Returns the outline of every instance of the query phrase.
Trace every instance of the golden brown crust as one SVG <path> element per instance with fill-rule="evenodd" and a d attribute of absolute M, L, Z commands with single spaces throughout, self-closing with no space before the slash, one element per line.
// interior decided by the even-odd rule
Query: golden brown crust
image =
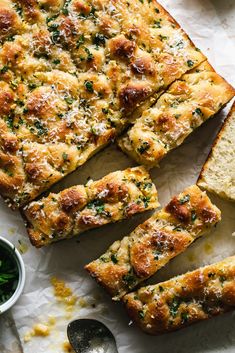
<path fill-rule="evenodd" d="M 92 262 L 85 267 L 88 271 L 110 294 L 114 299 L 118 299 L 131 290 L 137 285 L 151 276 L 173 258 L 185 250 L 191 243 L 211 229 L 220 220 L 221 216 L 220 212 L 217 207 L 213 205 L 207 195 L 203 192 L 195 185 L 187 188 L 181 193 L 173 198 L 167 206 L 140 225 L 128 236 L 124 237 L 121 241 L 117 241 L 98 259 Z M 112 279 L 115 272 L 115 281 Z"/>
<path fill-rule="evenodd" d="M 231 257 L 219 262 L 196 270 L 171 279 L 168 281 L 147 287 L 143 287 L 137 291 L 126 295 L 123 299 L 131 319 L 144 331 L 149 334 L 155 335 L 171 331 L 177 330 L 198 321 L 207 319 L 211 317 L 234 309 L 235 303 L 235 257 Z"/>
<path fill-rule="evenodd" d="M 190 72 L 183 75 L 181 79 L 174 82 L 152 107 L 144 111 L 142 115 L 124 136 L 119 139 L 119 146 L 134 159 L 140 163 L 152 167 L 156 165 L 169 151 L 183 143 L 186 137 L 204 122 L 220 110 L 235 94 L 234 89 L 222 78 L 217 74 L 208 62 L 204 62 Z"/>
<path fill-rule="evenodd" d="M 73 0 L 69 2 L 62 0 L 20 0 L 16 3 L 9 0 L 2 0 L 0 12 L 0 40 L 1 44 L 0 59 L 0 104 L 6 118 L 11 114 L 12 120 L 11 129 L 17 138 L 22 157 L 24 180 L 22 187 L 13 193 L 9 202 L 15 207 L 21 206 L 33 199 L 63 177 L 84 163 L 94 154 L 114 139 L 128 124 L 130 119 L 134 120 L 134 110 L 141 111 L 155 100 L 158 92 L 166 87 L 192 67 L 195 67 L 205 59 L 170 15 L 156 2 L 141 2 L 134 0 L 127 4 L 125 0 L 117 1 L 108 0 L 98 1 Z M 8 189 L 9 185 L 1 187 L 1 194 L 5 197 L 9 197 Z"/>
<path fill-rule="evenodd" d="M 89 181 L 85 186 L 81 185 L 71 187 L 62 191 L 58 194 L 49 193 L 49 196 L 38 201 L 33 202 L 24 208 L 24 215 L 27 220 L 27 228 L 31 242 L 37 247 L 50 244 L 50 243 L 77 235 L 85 231 L 105 224 L 122 220 L 128 218 L 137 213 L 158 207 L 157 193 L 156 189 L 147 172 L 143 167 L 137 167 L 111 173 L 97 181 Z"/>

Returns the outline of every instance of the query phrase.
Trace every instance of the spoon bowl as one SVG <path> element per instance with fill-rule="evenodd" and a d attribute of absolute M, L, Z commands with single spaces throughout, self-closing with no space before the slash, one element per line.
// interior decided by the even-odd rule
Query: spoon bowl
<path fill-rule="evenodd" d="M 79 319 L 73 321 L 68 325 L 67 330 L 67 335 L 70 343 L 72 347 L 76 353 L 118 353 L 115 338 L 111 332 L 104 324 L 97 320 L 89 319 Z"/>

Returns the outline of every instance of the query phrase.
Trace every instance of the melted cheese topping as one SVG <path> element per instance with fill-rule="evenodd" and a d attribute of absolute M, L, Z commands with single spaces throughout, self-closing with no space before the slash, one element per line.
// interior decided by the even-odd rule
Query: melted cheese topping
<path fill-rule="evenodd" d="M 208 62 L 204 62 L 195 69 L 184 75 L 170 86 L 168 90 L 158 99 L 157 103 L 150 108 L 144 111 L 141 116 L 130 130 L 119 140 L 119 144 L 123 151 L 127 153 L 133 158 L 140 163 L 151 167 L 156 166 L 163 157 L 171 150 L 182 144 L 186 137 L 198 127 L 217 112 L 234 96 L 235 92 L 231 86 L 215 72 Z"/>
<path fill-rule="evenodd" d="M 233 256 L 222 261 L 196 270 L 155 285 L 143 287 L 137 291 L 126 295 L 123 299 L 126 305 L 127 310 L 132 320 L 137 323 L 139 327 L 147 333 L 155 335 L 166 332 L 173 331 L 191 324 L 198 321 L 207 319 L 212 317 L 234 309 L 235 305 L 235 257 Z"/>
<path fill-rule="evenodd" d="M 27 228 L 31 242 L 37 247 L 43 246 L 59 240 L 72 237 L 90 229 L 131 217 L 133 215 L 159 206 L 156 188 L 152 182 L 148 173 L 143 167 L 135 167 L 109 174 L 100 180 L 96 181 L 90 181 L 85 185 L 79 185 L 64 190 L 57 194 L 52 193 L 47 197 L 40 200 L 32 202 L 24 208 L 24 213 L 28 221 Z"/>
<path fill-rule="evenodd" d="M 0 11 L 0 123 L 5 133 L 1 137 L 0 191 L 11 207 L 19 207 L 33 199 L 67 174 L 74 170 L 118 135 L 127 125 L 137 108 L 140 114 L 142 105 L 147 108 L 152 102 L 151 97 L 187 71 L 201 63 L 205 58 L 195 47 L 173 18 L 156 2 L 134 0 L 130 2 L 107 0 L 44 0 L 18 1 L 2 0 Z"/>
<path fill-rule="evenodd" d="M 173 258 L 182 252 L 199 237 L 209 231 L 221 218 L 221 214 L 218 208 L 212 204 L 210 200 L 205 193 L 200 190 L 195 184 L 172 199 L 168 205 L 135 229 L 131 234 L 116 242 L 98 259 L 87 265 L 86 268 L 93 277 L 112 295 L 113 299 L 118 299 L 155 273 Z"/>

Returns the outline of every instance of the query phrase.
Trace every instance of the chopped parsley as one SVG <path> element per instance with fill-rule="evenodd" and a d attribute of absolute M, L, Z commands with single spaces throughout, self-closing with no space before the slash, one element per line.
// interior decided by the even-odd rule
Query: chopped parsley
<path fill-rule="evenodd" d="M 172 300 L 172 301 L 169 307 L 170 313 L 172 317 L 176 317 L 180 304 L 180 299 L 176 297 Z"/>
<path fill-rule="evenodd" d="M 145 315 L 143 310 L 139 310 L 138 313 L 139 317 L 142 319 L 144 319 Z"/>
<path fill-rule="evenodd" d="M 192 211 L 191 214 L 191 220 L 194 221 L 197 219 L 197 215 L 195 211 Z"/>
<path fill-rule="evenodd" d="M 93 55 L 87 47 L 85 47 L 84 50 L 86 51 L 87 55 L 87 61 L 89 61 L 93 60 Z"/>
<path fill-rule="evenodd" d="M 192 60 L 188 60 L 187 63 L 188 67 L 191 68 L 194 66 L 194 62 Z"/>
<path fill-rule="evenodd" d="M 93 81 L 85 81 L 84 83 L 85 87 L 88 92 L 93 93 L 94 92 L 93 85 Z"/>
<path fill-rule="evenodd" d="M 108 114 L 109 110 L 105 108 L 102 108 L 102 112 L 105 114 Z"/>
<path fill-rule="evenodd" d="M 142 199 L 142 200 L 144 203 L 144 207 L 147 208 L 150 200 L 152 198 L 149 196 L 144 196 Z"/>
<path fill-rule="evenodd" d="M 58 42 L 60 35 L 60 31 L 58 30 L 59 24 L 53 24 L 49 26 L 48 29 L 51 33 L 52 32 L 51 38 L 52 36 L 52 40 L 54 43 Z"/>
<path fill-rule="evenodd" d="M 167 40 L 169 38 L 166 36 L 164 36 L 160 34 L 159 37 L 161 41 Z"/>
<path fill-rule="evenodd" d="M 0 73 L 3 74 L 4 74 L 8 71 L 9 67 L 6 65 L 5 65 L 0 69 Z"/>
<path fill-rule="evenodd" d="M 62 156 L 63 160 L 66 161 L 68 160 L 68 154 L 64 152 L 63 151 Z"/>
<path fill-rule="evenodd" d="M 215 273 L 211 272 L 209 273 L 208 274 L 209 279 L 210 278 L 214 278 L 215 277 Z"/>
<path fill-rule="evenodd" d="M 32 90 L 36 88 L 38 86 L 34 83 L 29 83 L 28 86 L 29 89 Z"/>
<path fill-rule="evenodd" d="M 198 115 L 202 117 L 203 117 L 203 114 L 200 108 L 196 108 L 193 112 L 192 114 L 194 115 Z"/>
<path fill-rule="evenodd" d="M 220 282 L 222 283 L 226 281 L 226 277 L 223 275 L 222 274 L 219 278 Z"/>
<path fill-rule="evenodd" d="M 161 21 L 162 21 L 160 18 L 159 20 L 155 20 L 154 23 L 154 28 L 161 28 Z"/>
<path fill-rule="evenodd" d="M 188 322 L 189 316 L 188 312 L 182 312 L 181 315 L 182 323 L 184 323 Z"/>
<path fill-rule="evenodd" d="M 34 126 L 36 127 L 38 136 L 39 136 L 43 135 L 47 133 L 47 128 L 44 127 L 42 123 L 38 120 L 34 122 Z"/>
<path fill-rule="evenodd" d="M 119 263 L 118 262 L 117 256 L 114 254 L 112 254 L 111 257 L 112 262 L 115 264 Z"/>
<path fill-rule="evenodd" d="M 60 62 L 60 59 L 54 59 L 53 62 L 53 64 L 57 65 L 60 64 L 61 60 Z"/>
<path fill-rule="evenodd" d="M 8 250 L 1 246 L 0 251 L 0 305 L 7 301 L 14 293 L 17 286 L 19 275 L 18 268 L 16 262 L 12 257 L 11 251 Z M 12 252 L 14 251 L 13 249 Z"/>
<path fill-rule="evenodd" d="M 123 279 L 128 286 L 128 287 L 132 287 L 136 282 L 136 280 L 134 276 L 135 275 L 133 275 L 130 273 L 129 273 L 125 275 L 124 274 Z"/>
<path fill-rule="evenodd" d="M 94 37 L 93 38 L 93 44 L 95 44 L 97 46 L 104 45 L 106 40 L 106 39 L 104 35 L 100 33 L 96 33 Z"/>
<path fill-rule="evenodd" d="M 84 44 L 85 41 L 84 34 L 82 34 L 78 37 L 80 38 L 78 39 L 76 44 L 76 48 L 79 49 L 82 44 Z"/>
<path fill-rule="evenodd" d="M 8 116 L 7 119 L 7 124 L 9 128 L 13 129 L 14 125 L 13 127 L 14 117 L 12 116 Z"/>
<path fill-rule="evenodd" d="M 150 147 L 149 143 L 146 141 L 144 141 L 144 143 L 143 141 L 141 145 L 138 149 L 137 147 L 137 151 L 141 154 L 142 154 L 147 151 Z"/>
<path fill-rule="evenodd" d="M 95 209 L 97 214 L 102 214 L 104 212 L 105 206 L 103 201 L 99 199 L 94 199 L 96 200 L 91 201 L 87 204 L 87 208 L 90 209 Z"/>
<path fill-rule="evenodd" d="M 105 257 L 106 256 L 101 256 L 100 259 L 102 262 L 107 263 L 109 262 L 109 258 Z"/>
<path fill-rule="evenodd" d="M 188 194 L 184 196 L 179 200 L 179 202 L 181 205 L 184 204 L 190 200 L 190 195 Z"/>
<path fill-rule="evenodd" d="M 65 96 L 64 99 L 67 103 L 67 104 L 71 105 L 73 102 L 73 98 L 68 96 Z"/>

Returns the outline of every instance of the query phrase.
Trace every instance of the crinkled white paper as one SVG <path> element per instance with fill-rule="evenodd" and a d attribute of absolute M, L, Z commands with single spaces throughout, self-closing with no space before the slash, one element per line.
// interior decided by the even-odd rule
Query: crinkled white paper
<path fill-rule="evenodd" d="M 101 228 L 87 233 L 76 239 L 62 242 L 40 250 L 35 249 L 29 244 L 21 217 L 18 213 L 11 212 L 2 202 L 0 206 L 0 217 L 1 221 L 0 234 L 5 236 L 17 246 L 19 240 L 28 245 L 28 250 L 23 256 L 26 265 L 27 277 L 24 293 L 12 311 L 16 326 L 24 353 L 63 353 L 62 344 L 66 339 L 66 329 L 68 322 L 74 318 L 90 317 L 103 321 L 115 335 L 120 353 L 189 353 L 224 352 L 235 353 L 235 319 L 232 313 L 193 326 L 178 332 L 158 337 L 150 337 L 142 333 L 133 325 L 129 324 L 129 320 L 121 304 L 113 303 L 100 287 L 90 278 L 83 268 L 85 264 L 101 255 L 114 240 L 120 239 L 151 214 L 137 216 L 131 220 Z M 235 85 L 235 43 L 230 32 L 226 32 L 226 13 L 217 14 L 212 1 L 200 0 L 164 0 L 160 1 L 170 11 L 189 34 L 197 46 L 201 48 L 217 71 L 225 77 L 231 84 Z M 159 169 L 154 169 L 151 174 L 159 192 L 160 201 L 162 205 L 169 201 L 170 197 L 195 182 L 215 136 L 228 109 L 210 120 L 189 137 L 183 145 L 168 155 L 161 163 Z M 199 240 L 184 253 L 175 259 L 147 283 L 152 283 L 215 261 L 235 253 L 235 237 L 231 235 L 235 230 L 235 205 L 213 196 L 213 201 L 221 208 L 223 220 L 212 233 Z M 112 171 L 135 165 L 135 164 L 113 145 L 102 151 L 85 165 L 67 178 L 53 189 L 57 191 L 72 185 L 85 182 L 88 176 L 97 179 Z M 64 279 L 78 297 L 86 299 L 86 306 L 77 304 L 69 317 L 64 305 L 56 301 L 50 281 L 52 276 Z M 36 337 L 26 344 L 23 339 L 25 334 L 31 330 L 34 324 L 47 322 L 50 316 L 56 317 L 56 323 L 49 336 L 44 338 Z M 7 321 L 8 331 L 0 327 L 0 352 L 17 353 L 15 333 Z M 224 7 L 224 11 L 235 11 L 235 2 L 229 1 L 230 6 Z M 1 320 L 2 327 L 6 321 Z"/>

